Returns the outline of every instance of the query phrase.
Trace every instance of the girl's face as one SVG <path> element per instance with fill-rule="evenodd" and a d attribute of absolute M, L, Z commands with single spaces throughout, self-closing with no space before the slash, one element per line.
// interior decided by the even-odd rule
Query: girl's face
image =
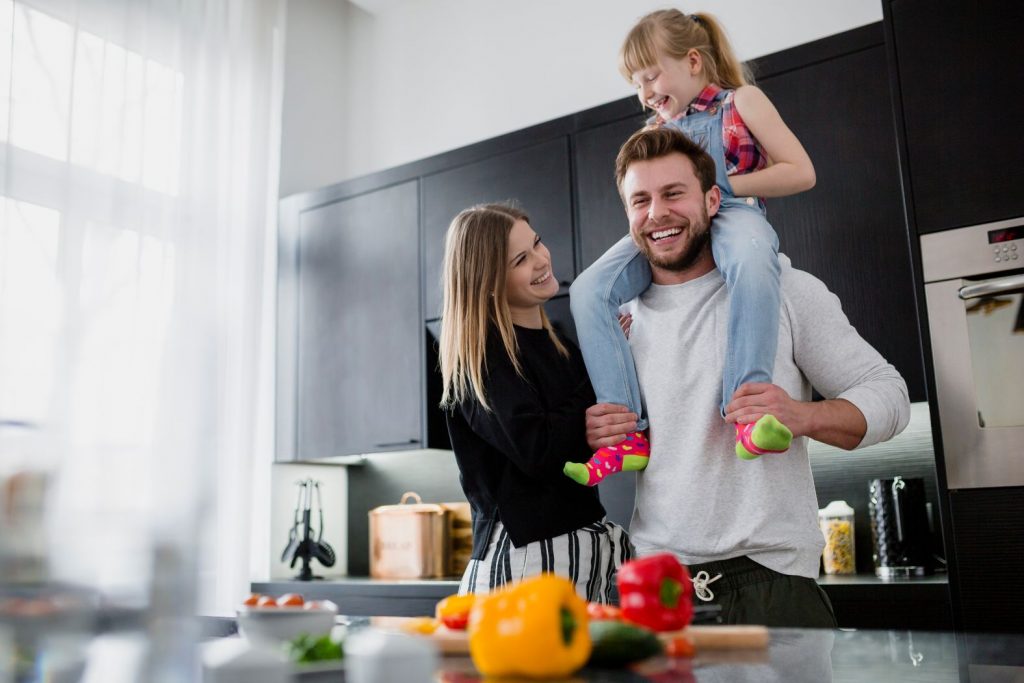
<path fill-rule="evenodd" d="M 708 84 L 703 72 L 701 54 L 695 50 L 690 50 L 688 54 L 679 60 L 661 53 L 656 64 L 632 73 L 632 81 L 637 90 L 639 100 L 646 107 L 652 110 L 664 121 L 671 120 L 683 112 Z"/>
<path fill-rule="evenodd" d="M 506 276 L 506 296 L 514 321 L 527 320 L 539 314 L 539 307 L 557 293 L 559 286 L 552 272 L 550 252 L 527 222 L 518 219 L 514 224 L 508 236 L 508 258 Z"/>

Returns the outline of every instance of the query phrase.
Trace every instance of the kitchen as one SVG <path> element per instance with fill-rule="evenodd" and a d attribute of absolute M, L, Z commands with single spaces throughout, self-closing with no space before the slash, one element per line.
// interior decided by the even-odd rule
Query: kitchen
<path fill-rule="evenodd" d="M 119 490 L 136 492 L 127 503 L 154 514 L 140 519 L 164 530 L 192 524 L 206 533 L 198 557 L 202 609 L 228 614 L 251 583 L 291 576 L 294 570 L 279 561 L 292 520 L 297 480 L 312 477 L 323 482 L 325 539 L 337 550 L 338 560 L 330 570 L 314 565 L 326 577 L 368 575 L 368 510 L 379 505 L 397 503 L 406 490 L 416 490 L 427 503 L 461 499 L 453 461 L 443 448 L 422 450 L 414 446 L 444 445 L 427 397 L 431 389 L 429 329 L 436 316 L 438 244 L 435 230 L 477 190 L 471 183 L 508 175 L 493 158 L 503 155 L 565 188 L 533 211 L 562 234 L 545 234 L 566 282 L 621 232 L 616 198 L 607 196 L 608 152 L 635 126 L 637 113 L 614 66 L 614 54 L 625 25 L 651 6 L 608 9 L 587 18 L 587 36 L 573 35 L 582 44 L 569 52 L 562 26 L 578 20 L 573 3 L 512 13 L 507 40 L 499 50 L 490 31 L 491 13 L 459 3 L 387 3 L 375 7 L 324 2 L 288 4 L 286 34 L 252 47 L 253 51 L 283 49 L 283 104 L 276 114 L 266 101 L 267 121 L 253 122 L 253 130 L 223 130 L 256 148 L 266 168 L 254 167 L 251 175 L 258 180 L 279 165 L 281 233 L 288 236 L 290 208 L 312 196 L 315 205 L 392 186 L 388 201 L 371 202 L 366 211 L 393 211 L 386 224 L 415 226 L 402 243 L 423 241 L 422 254 L 394 251 L 396 266 L 389 287 L 343 280 L 350 297 L 318 298 L 316 289 L 289 308 L 297 293 L 287 240 L 278 254 L 275 209 L 253 201 L 249 222 L 262 216 L 266 234 L 256 244 L 240 243 L 255 260 L 221 255 L 228 281 L 215 290 L 221 301 L 205 302 L 203 291 L 185 290 L 195 314 L 178 318 L 169 337 L 194 369 L 203 352 L 213 352 L 222 364 L 214 381 L 198 373 L 175 376 L 182 432 L 158 421 L 162 436 L 150 450 L 160 467 L 147 472 L 113 454 L 133 452 L 116 441 L 87 441 L 74 455 L 102 443 L 90 460 L 100 471 L 125 473 Z M 918 341 L 918 302 L 924 302 L 924 276 L 916 272 L 919 242 L 907 238 L 934 224 L 938 233 L 956 227 L 990 223 L 1022 215 L 1012 195 L 1012 174 L 1003 173 L 957 197 L 955 207 L 983 206 L 977 217 L 954 215 L 948 206 L 936 222 L 934 198 L 925 194 L 936 185 L 918 179 L 912 157 L 900 166 L 905 151 L 894 132 L 889 105 L 867 108 L 839 131 L 821 121 L 837 104 L 865 108 L 840 88 L 823 96 L 801 87 L 800 68 L 817 68 L 846 79 L 844 88 L 873 93 L 867 101 L 890 101 L 891 76 L 885 66 L 892 58 L 884 16 L 889 4 L 869 3 L 797 3 L 785 10 L 735 2 L 707 7 L 726 23 L 744 58 L 773 56 L 758 61 L 762 84 L 794 127 L 799 119 L 819 172 L 819 187 L 808 195 L 810 205 L 789 198 L 774 203 L 784 252 L 827 282 L 864 335 L 906 376 L 917 413 L 910 429 L 892 451 L 837 463 L 827 452 L 812 453 L 821 504 L 844 497 L 856 508 L 858 574 L 872 575 L 870 527 L 866 514 L 868 481 L 900 475 L 925 479 L 935 525 L 949 524 L 940 482 L 946 471 L 935 463 L 931 434 L 937 420 L 925 401 L 933 392 L 928 336 Z M 79 480 L 96 486 L 94 496 L 71 501 L 87 513 L 80 522 L 108 532 L 100 538 L 112 557 L 132 558 L 133 565 L 92 562 L 90 578 L 109 590 L 140 591 L 136 576 L 148 575 L 149 566 L 139 549 L 149 542 L 149 528 L 140 523 L 122 531 L 120 509 L 107 510 L 98 504 L 105 486 L 117 487 L 65 462 Z M 103 399 L 91 414 L 82 410 L 91 394 L 56 401 L 61 408 L 86 423 L 103 424 L 123 409 L 131 424 L 148 424 L 158 409 L 132 399 L 148 368 L 136 355 L 125 357 L 139 366 L 101 361 L 107 337 L 76 339 L 76 349 L 111 379 L 94 385 Z M 315 333 L 316 325 L 334 325 L 330 315 L 344 315 L 346 302 L 395 296 L 400 326 L 386 340 L 367 335 L 346 335 L 343 340 Z M 373 374 L 374 390 L 395 400 L 383 407 L 373 405 L 358 374 L 345 381 L 363 399 L 346 405 L 336 390 L 348 356 L 369 365 L 381 346 L 412 339 L 416 345 L 387 351 L 388 371 Z M 235 335 L 260 341 L 238 355 L 229 347 L 194 348 L 185 332 L 214 314 L 224 315 L 225 334 L 212 336 L 211 341 Z M 216 511 L 215 524 L 199 524 L 189 513 L 194 500 L 182 499 L 182 487 L 134 487 L 141 478 L 200 477 L 204 485 L 192 494 Z M 373 425 L 374 416 L 360 411 L 389 412 L 383 433 L 355 434 L 357 445 L 344 448 L 340 414 L 357 414 L 360 423 Z M 869 604 L 902 603 L 899 618 L 912 617 L 922 604 L 914 589 L 933 590 L 937 587 L 907 583 L 888 587 L 908 594 L 863 597 Z M 985 577 L 988 584 L 1007 585 L 1014 562 L 993 558 L 967 575 Z M 16 169 L 33 167 L 34 157 L 21 164 L 12 144 L 4 195 L 30 198 Z M 963 488 L 967 497 L 994 491 L 997 510 L 1014 510 L 1013 489 Z M 211 433 L 217 434 L 218 452 L 234 454 L 213 466 L 202 457 L 183 458 L 181 454 L 203 452 Z M 1001 594 L 998 601 L 986 593 L 968 603 L 983 611 L 1011 610 L 1016 603 Z M 844 260 L 812 247 L 833 224 Z M 63 557 L 82 558 L 90 547 L 66 530 Z M 891 191 L 862 198 L 874 185 L 857 186 L 853 171 L 874 176 Z M 629 489 L 602 496 L 628 520 Z M 861 272 L 878 280 L 870 287 L 851 277 L 841 261 L 854 262 L 860 254 Z M 937 586 L 946 608 L 927 613 L 952 620 L 957 609 L 945 593 L 948 583 Z M 132 250 L 139 283 L 150 254 L 141 245 Z M 878 151 L 857 143 L 872 131 L 888 137 Z M 915 187 L 915 212 L 905 212 L 900 185 Z M 197 393 L 225 396 L 202 406 L 186 400 Z M 35 391 L 12 396 L 8 405 L 22 410 Z M 971 54 L 1005 55 L 993 46 L 978 43 Z M 936 75 L 927 65 L 910 70 L 914 80 Z M 531 187 L 511 187 L 503 192 L 519 194 L 528 207 Z M 69 360 L 55 352 L 61 363 L 39 362 L 67 373 Z M 186 234 L 185 251 L 202 243 L 200 235 Z M 381 329 L 370 311 L 355 320 Z M 995 524 L 967 534 L 996 533 L 1004 527 Z M 420 209 L 401 209 L 421 196 L 425 202 Z M 35 387 L 46 386 L 48 375 L 33 375 Z M 312 332 L 303 332 L 294 319 L 310 321 Z M 260 63 L 272 84 L 273 64 Z M 268 275 L 276 259 L 281 280 Z M 574 175 L 556 175 L 558 169 L 572 166 Z M 315 343 L 296 350 L 309 333 Z M 504 93 L 519 92 L 512 107 Z M 926 593 L 923 603 L 933 605 L 935 593 Z M 908 118 L 920 112 L 903 103 Z M 275 354 L 277 361 L 277 391 L 273 386 Z M 319 319 L 318 301 L 329 307 Z M 457 23 L 445 11 L 461 13 Z M 331 366 L 341 375 L 318 371 Z M 519 35 L 530 35 L 528 49 Z M 417 178 L 418 191 L 406 185 Z M 959 169 L 968 159 L 954 158 Z M 54 417 L 40 408 L 33 414 Z M 467 29 L 455 35 L 453 24 Z M 261 298 L 241 293 L 261 291 Z M 278 319 L 273 316 L 276 290 Z M 351 40 L 335 39 L 343 31 Z M 216 415 L 215 425 L 203 420 Z"/>

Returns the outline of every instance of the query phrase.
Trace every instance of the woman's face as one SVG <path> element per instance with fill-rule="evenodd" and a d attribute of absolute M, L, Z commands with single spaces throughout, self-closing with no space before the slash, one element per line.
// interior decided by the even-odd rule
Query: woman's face
<path fill-rule="evenodd" d="M 530 315 L 538 312 L 539 307 L 558 292 L 559 285 L 552 272 L 550 252 L 527 222 L 517 219 L 510 232 L 508 239 L 508 256 L 506 278 L 506 294 L 508 303 L 515 321 L 517 313 Z"/>

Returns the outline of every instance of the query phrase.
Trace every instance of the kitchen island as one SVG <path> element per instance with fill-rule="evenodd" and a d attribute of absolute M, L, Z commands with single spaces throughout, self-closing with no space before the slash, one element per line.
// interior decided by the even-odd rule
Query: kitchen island
<path fill-rule="evenodd" d="M 584 669 L 571 680 L 600 682 L 654 681 L 659 682 L 749 681 L 824 682 L 873 683 L 886 681 L 942 683 L 946 682 L 1001 683 L 1024 681 L 1024 634 L 961 634 L 950 632 L 847 630 L 771 629 L 769 647 L 765 650 L 701 652 L 693 659 L 652 658 L 622 669 Z M 465 683 L 482 680 L 469 657 L 442 657 L 436 680 Z M 366 626 L 367 619 L 354 619 L 350 629 Z"/>

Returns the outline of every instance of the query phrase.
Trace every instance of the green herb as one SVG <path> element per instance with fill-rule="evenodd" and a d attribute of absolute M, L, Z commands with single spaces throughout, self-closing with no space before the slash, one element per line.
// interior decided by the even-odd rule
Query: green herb
<path fill-rule="evenodd" d="M 315 638 L 308 634 L 301 634 L 286 644 L 289 658 L 296 663 L 306 663 L 342 659 L 344 655 L 341 643 L 333 640 L 330 635 L 325 635 Z"/>

